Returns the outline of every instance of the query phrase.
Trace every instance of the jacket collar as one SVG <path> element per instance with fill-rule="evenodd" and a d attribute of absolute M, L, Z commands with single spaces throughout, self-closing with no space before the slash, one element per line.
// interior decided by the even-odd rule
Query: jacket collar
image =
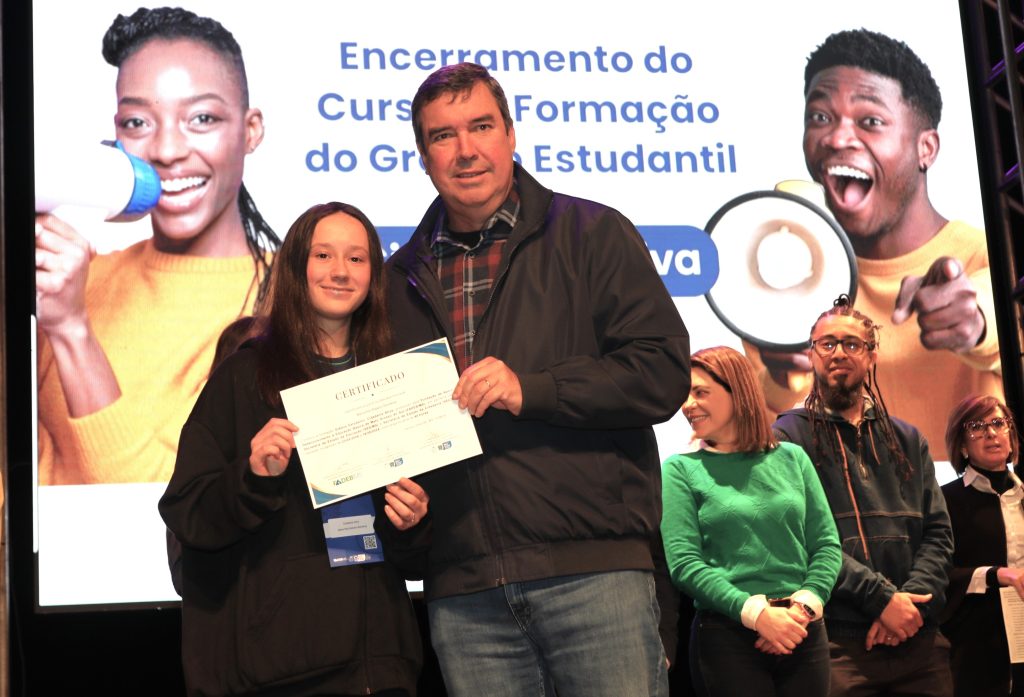
<path fill-rule="evenodd" d="M 972 465 L 968 464 L 963 474 L 962 479 L 964 486 L 976 489 L 979 491 L 998 495 L 987 478 L 975 469 Z M 1018 490 L 1022 487 L 1022 483 L 1015 473 L 1012 468 L 1008 468 L 1010 478 L 1013 484 L 1010 491 Z"/>
<path fill-rule="evenodd" d="M 518 184 L 520 199 L 520 215 L 509 239 L 511 249 L 541 229 L 543 223 L 547 216 L 553 197 L 553 192 L 540 184 L 519 164 L 515 162 L 513 175 Z M 410 237 L 410 241 L 391 256 L 392 263 L 408 272 L 420 263 L 433 264 L 433 254 L 430 248 L 431 235 L 436 227 L 437 221 L 444 211 L 444 203 L 438 195 L 428 208 L 421 221 Z"/>
<path fill-rule="evenodd" d="M 874 403 L 866 396 L 866 404 L 861 421 L 875 421 L 880 418 L 876 410 Z M 840 414 L 826 408 L 825 413 L 825 420 L 839 424 L 846 424 L 851 426 L 853 425 Z M 784 412 L 779 416 L 786 415 L 792 415 L 810 421 L 810 413 L 806 407 L 797 407 Z"/>

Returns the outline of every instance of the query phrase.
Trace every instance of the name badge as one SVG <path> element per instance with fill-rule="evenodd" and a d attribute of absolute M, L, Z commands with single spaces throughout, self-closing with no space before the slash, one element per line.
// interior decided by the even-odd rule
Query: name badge
<path fill-rule="evenodd" d="M 375 511 L 371 496 L 366 494 L 320 508 L 322 518 L 328 556 L 331 567 L 335 567 L 383 562 L 383 552 L 380 540 L 374 530 Z"/>

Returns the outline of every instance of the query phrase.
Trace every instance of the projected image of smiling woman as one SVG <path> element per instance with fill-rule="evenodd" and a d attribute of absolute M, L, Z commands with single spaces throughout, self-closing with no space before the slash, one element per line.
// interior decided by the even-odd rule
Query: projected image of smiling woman
<path fill-rule="evenodd" d="M 153 236 L 117 253 L 96 256 L 87 240 L 64 221 L 49 214 L 36 219 L 36 273 L 38 325 L 44 340 L 40 340 L 40 482 L 50 484 L 167 480 L 171 474 L 179 431 L 202 387 L 220 331 L 233 320 L 256 311 L 266 292 L 269 260 L 281 241 L 263 220 L 242 183 L 244 160 L 263 140 L 262 112 L 249 106 L 248 86 L 240 47 L 230 33 L 216 21 L 178 8 L 140 9 L 130 16 L 118 16 L 103 38 L 103 57 L 117 68 L 115 134 L 126 151 L 151 163 L 161 178 L 162 195 L 151 215 Z"/>

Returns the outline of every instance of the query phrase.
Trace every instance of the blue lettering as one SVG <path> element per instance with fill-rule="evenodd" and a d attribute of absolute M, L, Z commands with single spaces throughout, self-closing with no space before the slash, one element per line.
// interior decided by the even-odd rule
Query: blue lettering
<path fill-rule="evenodd" d="M 359 68 L 359 64 L 356 60 L 356 55 L 354 50 L 357 44 L 354 42 L 340 42 L 340 48 L 341 68 L 344 69 L 350 70 Z"/>
<path fill-rule="evenodd" d="M 391 172 L 400 166 L 402 173 L 411 171 L 413 163 L 418 161 L 418 153 L 413 150 L 404 150 L 397 154 L 393 146 L 381 143 L 370 150 L 370 164 L 376 170 L 382 172 Z"/>
<path fill-rule="evenodd" d="M 409 61 L 401 62 L 397 60 L 400 57 L 410 58 L 410 54 L 408 50 L 404 49 L 394 49 L 391 54 L 391 63 L 392 67 L 401 70 L 409 69 L 410 65 Z"/>
<path fill-rule="evenodd" d="M 344 149 L 337 150 L 332 160 L 329 145 L 325 141 L 320 148 L 308 151 L 305 160 L 308 171 L 317 172 L 327 172 L 331 170 L 332 162 L 335 169 L 342 172 L 351 172 L 358 165 L 358 159 L 352 151 Z"/>
<path fill-rule="evenodd" d="M 666 47 L 662 44 L 657 50 L 647 53 L 644 60 L 644 64 L 649 73 L 667 73 L 669 68 L 676 73 L 687 73 L 692 67 L 692 60 L 688 54 L 680 52 L 667 57 Z"/>
<path fill-rule="evenodd" d="M 344 117 L 345 113 L 339 105 L 336 111 L 328 111 L 327 106 L 328 102 L 344 103 L 344 99 L 341 95 L 334 93 L 324 93 L 318 101 L 318 112 L 324 119 L 331 120 L 338 120 Z"/>

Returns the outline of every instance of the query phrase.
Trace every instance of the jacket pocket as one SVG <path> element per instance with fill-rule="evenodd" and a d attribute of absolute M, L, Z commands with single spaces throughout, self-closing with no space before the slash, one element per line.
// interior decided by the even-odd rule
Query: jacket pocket
<path fill-rule="evenodd" d="M 324 553 L 314 553 L 285 559 L 276 565 L 262 568 L 263 574 L 248 574 L 237 620 L 241 672 L 253 686 L 264 686 L 331 669 L 337 669 L 362 659 L 360 644 L 366 630 L 364 618 L 365 596 L 365 576 L 362 567 L 330 568 Z"/>

